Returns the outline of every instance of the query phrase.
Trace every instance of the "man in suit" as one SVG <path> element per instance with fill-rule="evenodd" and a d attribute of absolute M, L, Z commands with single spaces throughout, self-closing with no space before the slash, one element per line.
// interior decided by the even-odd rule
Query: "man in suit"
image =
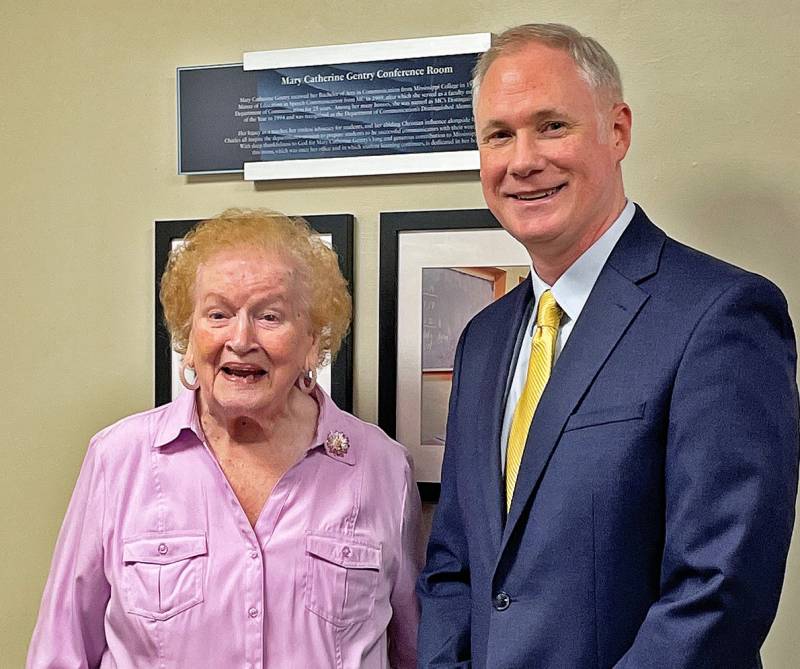
<path fill-rule="evenodd" d="M 530 279 L 477 315 L 464 329 L 456 354 L 441 489 L 425 567 L 418 586 L 422 610 L 419 657 L 420 667 L 526 669 L 760 667 L 759 650 L 776 612 L 793 524 L 798 465 L 798 404 L 794 334 L 782 293 L 767 280 L 683 246 L 665 235 L 624 194 L 621 165 L 631 139 L 631 110 L 623 100 L 618 69 L 600 44 L 565 26 L 531 24 L 503 33 L 476 66 L 475 114 L 484 198 L 505 229 L 528 250 L 532 265 Z"/>

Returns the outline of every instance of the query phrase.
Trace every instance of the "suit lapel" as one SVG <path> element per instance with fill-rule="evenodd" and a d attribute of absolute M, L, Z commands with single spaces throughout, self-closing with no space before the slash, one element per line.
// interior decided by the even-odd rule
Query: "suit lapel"
<path fill-rule="evenodd" d="M 535 413 L 522 461 L 512 504 L 501 541 L 501 554 L 519 521 L 525 516 L 546 467 L 557 445 L 566 421 L 590 386 L 598 372 L 650 296 L 636 284 L 656 271 L 665 236 L 646 217 L 637 206 L 637 212 L 606 263 L 558 360 Z"/>
<path fill-rule="evenodd" d="M 513 290 L 503 302 L 496 304 L 500 309 L 493 319 L 493 330 L 487 333 L 497 354 L 485 357 L 480 363 L 483 368 L 478 378 L 482 379 L 481 387 L 485 392 L 477 401 L 490 408 L 491 413 L 488 421 L 477 421 L 479 433 L 475 441 L 476 482 L 481 486 L 480 497 L 484 502 L 490 537 L 489 550 L 490 561 L 494 559 L 500 546 L 505 510 L 504 486 L 500 463 L 500 444 L 509 372 L 516 358 L 515 354 L 520 331 L 532 299 L 531 281 L 529 277 L 525 282 Z"/>

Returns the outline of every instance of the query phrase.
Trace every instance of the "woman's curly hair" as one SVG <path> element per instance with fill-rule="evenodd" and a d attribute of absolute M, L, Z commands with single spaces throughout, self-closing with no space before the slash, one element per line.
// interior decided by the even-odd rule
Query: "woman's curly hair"
<path fill-rule="evenodd" d="M 291 263 L 295 270 L 302 298 L 313 332 L 319 339 L 319 366 L 326 364 L 334 358 L 349 327 L 352 313 L 352 304 L 346 281 L 340 272 L 337 254 L 324 243 L 302 218 L 291 218 L 277 212 L 264 209 L 228 209 L 215 217 L 201 222 L 186 236 L 180 246 L 172 250 L 160 284 L 160 299 L 174 350 L 184 355 L 188 346 L 194 307 L 194 289 L 198 268 L 212 256 L 222 251 L 236 248 L 265 250 L 278 255 Z"/>

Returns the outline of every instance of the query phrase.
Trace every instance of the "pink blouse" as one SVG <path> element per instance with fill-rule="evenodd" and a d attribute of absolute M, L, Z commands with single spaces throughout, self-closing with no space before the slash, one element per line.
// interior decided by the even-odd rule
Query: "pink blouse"
<path fill-rule="evenodd" d="M 197 419 L 194 393 L 185 393 L 169 405 L 126 418 L 97 434 L 91 442 L 59 536 L 27 662 L 29 668 L 119 667 L 307 668 L 414 668 L 418 609 L 413 587 L 422 561 L 418 545 L 420 503 L 407 451 L 377 428 L 341 411 L 322 390 L 316 392 L 320 413 L 316 439 L 304 458 L 284 474 L 270 495 L 253 529 L 203 437 Z"/>

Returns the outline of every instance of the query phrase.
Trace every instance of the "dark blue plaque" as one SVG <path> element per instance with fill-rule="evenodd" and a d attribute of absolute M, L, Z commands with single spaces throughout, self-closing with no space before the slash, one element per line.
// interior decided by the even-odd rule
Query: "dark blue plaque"
<path fill-rule="evenodd" d="M 472 53 L 379 61 L 255 70 L 244 70 L 240 64 L 178 69 L 179 137 L 179 173 L 184 174 L 241 172 L 245 162 L 269 162 L 472 151 L 476 148 L 471 103 L 471 71 L 479 54 Z"/>

